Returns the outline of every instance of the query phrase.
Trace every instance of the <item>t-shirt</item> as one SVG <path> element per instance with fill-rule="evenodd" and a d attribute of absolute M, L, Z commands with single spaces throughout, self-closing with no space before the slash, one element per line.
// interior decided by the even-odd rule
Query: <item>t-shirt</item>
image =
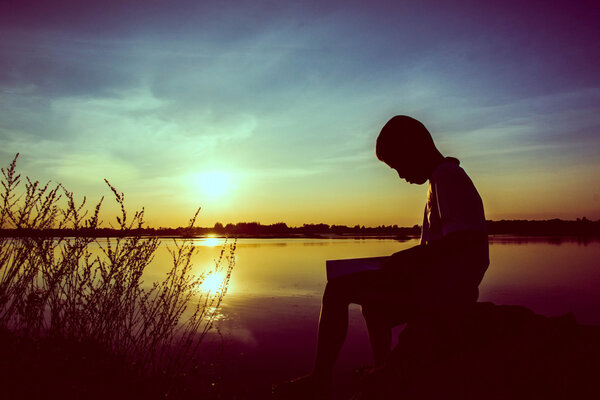
<path fill-rule="evenodd" d="M 453 232 L 463 231 L 486 232 L 486 224 L 482 200 L 470 178 L 459 165 L 459 160 L 448 156 L 442 163 L 437 166 L 429 180 L 429 187 L 422 228 L 421 245 L 437 240 Z"/>

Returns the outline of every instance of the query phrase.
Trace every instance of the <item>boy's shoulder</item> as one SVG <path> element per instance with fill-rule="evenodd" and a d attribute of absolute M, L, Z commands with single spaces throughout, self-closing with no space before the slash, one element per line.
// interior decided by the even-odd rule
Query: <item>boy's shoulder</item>
<path fill-rule="evenodd" d="M 467 176 L 466 173 L 460 165 L 460 161 L 458 159 L 451 157 L 446 157 L 444 161 L 437 166 L 432 175 L 432 181 L 435 182 L 440 180 L 455 179 L 459 179 L 463 177 Z"/>

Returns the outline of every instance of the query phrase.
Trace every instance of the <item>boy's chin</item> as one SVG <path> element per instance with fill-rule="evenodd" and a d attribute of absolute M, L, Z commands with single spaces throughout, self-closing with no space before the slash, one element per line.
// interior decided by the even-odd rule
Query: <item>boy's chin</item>
<path fill-rule="evenodd" d="M 415 184 L 420 185 L 424 184 L 427 180 L 427 178 L 410 178 L 405 180 L 411 184 Z"/>

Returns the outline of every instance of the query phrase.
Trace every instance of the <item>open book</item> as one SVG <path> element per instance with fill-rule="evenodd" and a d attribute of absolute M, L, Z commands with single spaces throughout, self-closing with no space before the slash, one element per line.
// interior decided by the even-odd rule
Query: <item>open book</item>
<path fill-rule="evenodd" d="M 328 260 L 326 262 L 326 272 L 328 280 L 341 276 L 367 270 L 376 270 L 380 268 L 389 257 L 390 256 L 384 256 L 382 257 L 358 258 L 350 259 Z"/>

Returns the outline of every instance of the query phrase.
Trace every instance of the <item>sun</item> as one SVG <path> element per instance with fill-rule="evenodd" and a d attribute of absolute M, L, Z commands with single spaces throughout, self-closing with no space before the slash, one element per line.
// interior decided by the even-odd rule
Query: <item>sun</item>
<path fill-rule="evenodd" d="M 216 198 L 222 197 L 230 193 L 232 188 L 232 179 L 231 174 L 221 171 L 206 171 L 196 175 L 196 183 L 200 192 L 209 197 Z"/>

